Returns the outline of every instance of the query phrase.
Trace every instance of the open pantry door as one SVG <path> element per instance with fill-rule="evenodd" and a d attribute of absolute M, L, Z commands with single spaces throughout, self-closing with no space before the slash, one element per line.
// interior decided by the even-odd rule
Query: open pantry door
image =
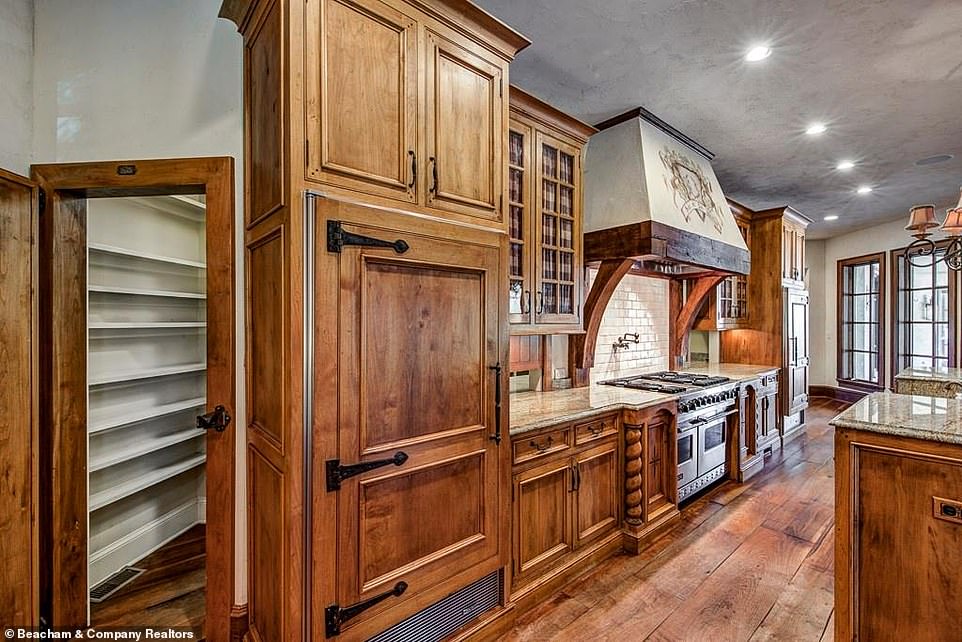
<path fill-rule="evenodd" d="M 0 470 L 4 471 L 3 491 L 0 496 L 0 619 L 8 626 L 37 627 L 39 606 L 38 570 L 37 483 L 37 309 L 36 304 L 37 256 L 36 248 L 38 191 L 34 183 L 23 177 L 0 169 L 0 380 L 4 381 L 0 388 Z"/>
<path fill-rule="evenodd" d="M 46 200 L 40 221 L 41 381 L 41 425 L 46 426 L 41 443 L 41 504 L 47 512 L 41 520 L 44 588 L 41 612 L 53 627 L 171 626 L 189 628 L 209 641 L 229 640 L 234 589 L 235 348 L 233 160 L 229 158 L 184 159 L 35 165 L 32 174 Z"/>

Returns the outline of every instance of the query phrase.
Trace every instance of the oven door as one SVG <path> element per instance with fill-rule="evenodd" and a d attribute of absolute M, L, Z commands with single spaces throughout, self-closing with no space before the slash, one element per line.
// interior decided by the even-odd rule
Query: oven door
<path fill-rule="evenodd" d="M 698 430 L 697 476 L 701 476 L 726 463 L 727 421 L 728 412 L 699 425 Z"/>
<path fill-rule="evenodd" d="M 692 427 L 684 432 L 679 432 L 677 436 L 677 452 L 678 468 L 677 473 L 678 487 L 681 488 L 695 480 L 698 474 L 697 458 L 698 444 L 698 431 Z"/>

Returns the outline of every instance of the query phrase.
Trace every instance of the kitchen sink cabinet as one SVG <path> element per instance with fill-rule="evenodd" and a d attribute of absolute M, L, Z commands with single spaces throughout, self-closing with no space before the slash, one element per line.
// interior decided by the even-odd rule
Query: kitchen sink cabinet
<path fill-rule="evenodd" d="M 622 501 L 622 462 L 617 415 L 610 415 L 574 425 L 567 424 L 513 437 L 513 449 L 516 454 L 512 486 L 512 587 L 515 592 L 524 592 L 545 578 L 573 564 L 605 543 L 621 527 Z M 575 446 L 575 434 L 586 435 Z"/>
<path fill-rule="evenodd" d="M 581 311 L 583 295 L 582 200 L 582 150 L 594 129 L 564 114 L 515 87 L 511 87 L 508 156 L 508 182 L 507 195 L 510 245 L 508 308 L 513 334 L 582 332 Z"/>
<path fill-rule="evenodd" d="M 776 370 L 742 384 L 740 406 L 740 432 L 738 481 L 745 481 L 761 470 L 764 464 L 764 456 L 766 451 L 779 444 L 778 375 Z"/>

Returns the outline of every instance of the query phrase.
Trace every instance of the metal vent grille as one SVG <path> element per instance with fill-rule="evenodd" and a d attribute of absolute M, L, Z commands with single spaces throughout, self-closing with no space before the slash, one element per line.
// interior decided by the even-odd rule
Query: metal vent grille
<path fill-rule="evenodd" d="M 498 605 L 502 599 L 502 588 L 501 571 L 495 571 L 452 594 L 370 639 L 368 642 L 439 642 L 485 612 Z"/>
<path fill-rule="evenodd" d="M 117 591 L 141 575 L 146 570 L 139 568 L 128 566 L 121 569 L 91 588 L 90 593 L 90 601 L 93 603 L 101 603 L 107 599 Z"/>

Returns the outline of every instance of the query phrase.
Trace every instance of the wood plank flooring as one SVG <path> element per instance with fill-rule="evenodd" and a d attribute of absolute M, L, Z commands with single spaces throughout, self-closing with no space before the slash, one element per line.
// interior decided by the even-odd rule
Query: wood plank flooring
<path fill-rule="evenodd" d="M 122 626 L 134 627 L 143 626 L 191 628 L 198 637 L 203 635 L 205 612 L 206 567 L 205 562 L 205 526 L 199 523 L 136 564 L 137 568 L 143 568 L 147 571 L 101 604 L 91 604 L 91 623 L 99 627 Z"/>
<path fill-rule="evenodd" d="M 618 555 L 581 577 L 521 619 L 500 640 L 504 642 L 551 640 L 605 642 L 656 640 L 660 642 L 811 641 L 832 640 L 833 592 L 834 463 L 833 428 L 826 423 L 847 404 L 816 398 L 809 409 L 807 431 L 767 461 L 764 471 L 744 485 L 728 482 L 684 508 L 681 522 L 637 556 Z"/>

